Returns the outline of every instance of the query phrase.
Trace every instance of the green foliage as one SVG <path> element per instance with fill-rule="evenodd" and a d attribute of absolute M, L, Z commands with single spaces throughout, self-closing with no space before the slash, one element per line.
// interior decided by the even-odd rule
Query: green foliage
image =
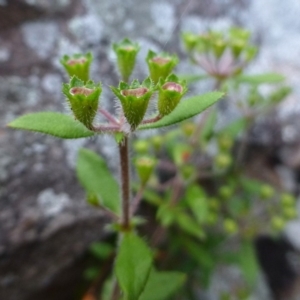
<path fill-rule="evenodd" d="M 129 233 L 124 233 L 116 260 L 115 271 L 119 284 L 124 294 L 124 300 L 140 299 L 139 298 L 145 287 L 152 267 L 152 255 L 150 250 L 146 244 L 143 240 L 133 233 L 127 232 Z"/>
<path fill-rule="evenodd" d="M 100 205 L 118 214 L 120 213 L 120 197 L 119 190 L 117 182 L 108 169 L 104 160 L 99 156 L 95 153 L 87 149 L 82 149 L 79 151 L 76 169 L 78 178 L 80 182 L 85 189 L 87 193 L 92 195 L 96 195 L 98 199 Z"/>
<path fill-rule="evenodd" d="M 283 75 L 275 73 L 265 73 L 267 74 L 251 75 L 241 75 L 236 78 L 237 82 L 247 84 L 257 85 L 262 84 L 277 84 L 283 82 L 285 78 Z"/>
<path fill-rule="evenodd" d="M 169 299 L 173 294 L 181 288 L 184 283 L 186 278 L 185 274 L 178 272 L 159 272 L 152 270 L 149 277 L 147 284 L 144 290 L 139 299 L 140 300 L 165 300 Z"/>
<path fill-rule="evenodd" d="M 12 128 L 33 131 L 51 135 L 57 137 L 65 139 L 73 139 L 93 136 L 94 132 L 91 131 L 70 116 L 59 113 L 53 112 L 41 112 L 37 113 L 27 114 L 16 119 L 7 125 Z"/>
<path fill-rule="evenodd" d="M 164 127 L 172 125 L 183 121 L 196 115 L 200 113 L 218 101 L 223 95 L 222 93 L 218 92 L 213 92 L 198 96 L 194 96 L 184 100 L 178 104 L 178 106 L 168 115 L 164 117 L 160 120 L 154 123 L 150 124 L 140 125 L 138 129 L 148 129 Z"/>

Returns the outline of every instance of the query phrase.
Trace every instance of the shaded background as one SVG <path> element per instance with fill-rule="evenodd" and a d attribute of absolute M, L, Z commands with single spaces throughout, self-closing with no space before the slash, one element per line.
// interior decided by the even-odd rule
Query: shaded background
<path fill-rule="evenodd" d="M 253 32 L 253 39 L 260 47 L 258 58 L 249 68 L 249 72 L 278 72 L 286 75 L 288 83 L 294 88 L 294 93 L 280 107 L 276 121 L 276 134 L 266 125 L 274 120 L 262 120 L 263 126 L 259 126 L 255 143 L 267 148 L 278 146 L 275 150 L 281 161 L 277 174 L 289 190 L 298 190 L 298 177 L 300 162 L 299 90 L 300 67 L 300 2 L 296 0 L 283 1 L 279 0 L 167 0 L 163 1 L 129 0 L 59 0 L 1 0 L 0 5 L 0 205 L 0 299 L 12 300 L 57 299 L 73 299 L 73 290 L 65 287 L 80 282 L 84 266 L 82 258 L 90 243 L 101 239 L 104 234 L 102 229 L 106 221 L 100 212 L 96 212 L 85 204 L 84 194 L 75 177 L 74 169 L 78 148 L 88 146 L 101 153 L 108 159 L 110 167 L 114 170 L 118 164 L 113 141 L 108 137 L 84 140 L 64 141 L 39 134 L 10 130 L 4 125 L 23 113 L 39 111 L 65 111 L 64 97 L 61 92 L 61 82 L 67 80 L 58 62 L 61 55 L 89 51 L 93 53 L 95 59 L 92 70 L 92 79 L 103 82 L 102 105 L 111 109 L 113 98 L 107 87 L 117 83 L 118 76 L 114 66 L 115 58 L 111 48 L 112 43 L 127 37 L 141 43 L 142 49 L 139 54 L 135 77 L 142 78 L 146 75 L 145 55 L 148 50 L 176 52 L 181 58 L 177 73 L 198 73 L 197 68 L 190 65 L 182 47 L 179 33 L 183 31 L 202 32 L 209 28 L 224 30 L 232 25 L 241 25 Z M 300 221 L 292 221 L 285 232 L 295 246 L 300 248 Z M 195 86 L 194 92 L 203 93 L 211 88 L 210 83 Z"/>

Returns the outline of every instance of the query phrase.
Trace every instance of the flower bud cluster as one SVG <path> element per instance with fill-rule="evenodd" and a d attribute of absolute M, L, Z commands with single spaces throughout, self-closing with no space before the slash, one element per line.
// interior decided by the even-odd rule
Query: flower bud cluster
<path fill-rule="evenodd" d="M 208 74 L 221 79 L 236 75 L 240 73 L 250 61 L 252 61 L 256 55 L 257 51 L 256 47 L 250 43 L 250 33 L 243 29 L 234 27 L 229 30 L 229 34 L 225 36 L 222 32 L 213 31 L 200 35 L 189 33 L 183 33 L 183 41 L 186 49 L 192 61 L 196 64 L 200 65 Z"/>
<path fill-rule="evenodd" d="M 178 57 L 164 52 L 159 54 L 149 50 L 146 60 L 149 68 L 149 76 L 141 84 L 137 79 L 128 84 L 128 82 L 134 68 L 137 54 L 141 47 L 128 39 L 124 40 L 113 45 L 113 49 L 117 57 L 117 63 L 119 71 L 123 80 L 119 83 L 118 87 L 111 86 L 111 90 L 120 102 L 122 111 L 119 120 L 106 112 L 105 115 L 111 122 L 105 129 L 117 132 L 123 132 L 125 127 L 122 127 L 122 122 L 126 121 L 129 125 L 130 131 L 134 131 L 143 122 L 150 102 L 155 94 L 157 98 L 157 113 L 156 117 L 144 122 L 148 123 L 153 122 L 171 113 L 176 107 L 187 90 L 186 83 L 178 79 L 172 72 L 178 61 Z M 83 54 L 76 54 L 70 57 L 66 55 L 61 59 L 61 63 L 65 68 L 68 74 L 71 78 L 70 83 L 63 85 L 63 92 L 72 111 L 76 119 L 85 125 L 88 129 L 102 132 L 105 128 L 103 127 L 99 128 L 95 127 L 93 123 L 98 110 L 99 98 L 102 90 L 100 84 L 95 84 L 89 78 L 89 70 L 92 59 L 92 53 Z"/>

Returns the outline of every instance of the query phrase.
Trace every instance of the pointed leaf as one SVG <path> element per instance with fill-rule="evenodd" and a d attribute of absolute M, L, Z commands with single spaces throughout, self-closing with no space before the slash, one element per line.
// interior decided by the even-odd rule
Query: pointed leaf
<path fill-rule="evenodd" d="M 178 76 L 180 80 L 185 80 L 188 85 L 192 84 L 193 83 L 201 80 L 208 79 L 209 77 L 208 75 L 204 74 L 181 74 Z"/>
<path fill-rule="evenodd" d="M 120 286 L 124 294 L 124 300 L 128 300 L 139 299 L 140 294 L 143 292 L 149 276 L 152 265 L 152 255 L 150 250 L 142 239 L 137 236 L 133 233 L 125 233 L 122 241 L 120 247 L 118 255 L 116 259 L 115 271 Z"/>
<path fill-rule="evenodd" d="M 206 235 L 205 233 L 198 223 L 189 215 L 182 211 L 178 211 L 176 215 L 176 221 L 178 225 L 182 230 L 191 235 L 200 239 L 201 240 L 205 239 Z"/>
<path fill-rule="evenodd" d="M 239 266 L 241 269 L 244 275 L 246 280 L 250 287 L 254 287 L 257 282 L 257 281 L 259 270 L 258 262 L 257 261 L 255 251 L 253 244 L 248 242 L 244 242 L 242 245 L 240 250 L 238 254 L 238 260 Z"/>
<path fill-rule="evenodd" d="M 67 139 L 71 139 L 87 137 L 93 136 L 95 134 L 89 130 L 83 125 L 72 117 L 67 115 L 55 112 L 41 112 L 37 113 L 27 114 L 16 119 L 7 125 L 12 128 L 33 131 L 51 135 L 57 137 Z"/>
<path fill-rule="evenodd" d="M 147 284 L 144 290 L 139 299 L 140 300 L 162 300 L 169 299 L 177 290 L 181 288 L 185 281 L 185 274 L 178 272 L 159 272 L 152 270 L 149 277 Z"/>
<path fill-rule="evenodd" d="M 250 75 L 242 75 L 237 77 L 236 79 L 239 83 L 243 83 L 256 85 L 263 84 L 273 84 L 282 82 L 285 78 L 283 75 L 275 73 L 264 73 L 266 74 Z"/>
<path fill-rule="evenodd" d="M 158 128 L 167 126 L 178 123 L 182 121 L 192 117 L 200 113 L 218 101 L 224 94 L 220 92 L 210 92 L 212 93 L 207 93 L 203 95 L 197 96 L 192 97 L 181 101 L 174 110 L 168 115 L 167 115 L 160 120 L 154 123 L 147 124 L 139 126 L 139 129 L 145 129 Z"/>
<path fill-rule="evenodd" d="M 207 218 L 209 211 L 207 197 L 202 189 L 197 185 L 192 185 L 188 187 L 186 194 L 186 200 L 188 205 L 196 219 L 199 223 L 200 224 L 204 223 L 207 219 Z"/>
<path fill-rule="evenodd" d="M 88 194 L 96 195 L 99 200 L 101 205 L 118 214 L 120 210 L 120 201 L 119 186 L 117 182 L 108 169 L 106 164 L 104 160 L 98 155 L 92 151 L 85 149 L 81 149 L 78 156 L 76 170 L 77 168 L 77 175 L 81 184 L 85 189 Z"/>

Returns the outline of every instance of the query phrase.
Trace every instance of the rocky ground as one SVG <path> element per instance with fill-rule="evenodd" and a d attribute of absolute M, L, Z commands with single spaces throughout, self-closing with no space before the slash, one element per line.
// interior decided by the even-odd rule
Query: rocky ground
<path fill-rule="evenodd" d="M 104 88 L 102 99 L 104 105 L 110 109 L 113 97 L 109 93 L 107 86 L 118 82 L 114 64 L 115 58 L 111 50 L 111 44 L 127 36 L 141 43 L 142 47 L 135 75 L 143 77 L 146 71 L 144 57 L 149 48 L 160 51 L 164 50 L 178 53 L 182 58 L 178 72 L 197 72 L 196 68 L 190 68 L 180 42 L 179 32 L 186 31 L 200 32 L 210 27 L 224 29 L 234 24 L 243 25 L 253 32 L 255 41 L 260 44 L 261 50 L 255 64 L 250 68 L 250 72 L 279 72 L 287 76 L 288 82 L 294 89 L 294 93 L 280 108 L 279 114 L 282 142 L 277 152 L 282 162 L 277 172 L 290 190 L 298 187 L 300 160 L 299 108 L 300 48 L 300 4 L 298 0 L 251 0 L 163 0 L 145 1 L 137 0 L 73 0 L 0 0 L 0 7 L 0 140 L 0 299 L 12 300 L 59 299 L 65 300 L 72 299 L 73 290 L 58 294 L 49 292 L 55 288 L 79 281 L 83 269 L 82 258 L 91 242 L 101 239 L 105 234 L 102 229 L 106 222 L 100 212 L 96 212 L 85 204 L 84 194 L 75 177 L 74 170 L 77 150 L 84 146 L 89 146 L 107 157 L 111 168 L 115 169 L 118 163 L 114 157 L 115 149 L 111 139 L 63 141 L 37 134 L 6 129 L 5 125 L 18 116 L 27 112 L 42 111 L 65 111 L 65 105 L 61 90 L 61 82 L 66 79 L 58 62 L 62 54 L 79 52 L 92 51 L 95 61 L 92 73 L 94 80 L 103 82 Z M 300 250 L 300 219 L 288 225 L 287 235 Z M 264 145 L 277 139 L 270 130 L 260 140 Z M 201 85 L 197 91 L 202 92 L 210 87 Z"/>

